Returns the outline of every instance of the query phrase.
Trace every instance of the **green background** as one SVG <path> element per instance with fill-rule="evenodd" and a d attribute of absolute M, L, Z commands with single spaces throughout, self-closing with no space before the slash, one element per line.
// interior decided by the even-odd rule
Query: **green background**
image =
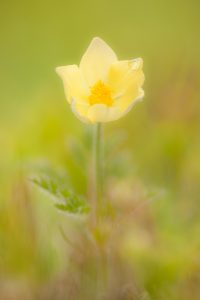
<path fill-rule="evenodd" d="M 200 140 L 199 136 L 200 128 L 200 59 L 199 18 L 200 4 L 197 0 L 142 1 L 88 1 L 4 1 L 0 2 L 0 182 L 1 186 L 0 203 L 0 281 L 2 277 L 2 299 L 13 299 L 9 287 L 11 286 L 18 299 L 28 299 L 29 291 L 37 298 L 38 282 L 40 286 L 48 286 L 49 278 L 57 278 L 62 270 L 62 262 L 66 259 L 65 246 L 57 228 L 63 218 L 59 216 L 45 196 L 26 186 L 27 170 L 35 167 L 35 161 L 47 159 L 54 166 L 69 168 L 73 184 L 79 193 L 85 193 L 85 176 L 84 167 L 73 163 L 69 145 L 70 138 L 83 138 L 85 125 L 75 118 L 66 102 L 61 82 L 55 72 L 55 67 L 70 64 L 78 64 L 83 53 L 94 36 L 98 36 L 105 40 L 115 51 L 120 59 L 143 58 L 146 81 L 144 86 L 145 94 L 144 101 L 136 105 L 128 115 L 120 120 L 106 125 L 107 138 L 118 131 L 123 131 L 126 135 L 124 146 L 128 151 L 134 166 L 130 168 L 135 181 L 139 181 L 144 190 L 153 190 L 158 201 L 152 201 L 149 208 L 155 230 L 160 242 L 150 249 L 141 242 L 138 234 L 128 247 L 127 254 L 130 264 L 136 260 L 138 275 L 143 284 L 144 288 L 152 299 L 200 299 L 199 261 L 200 239 Z M 27 192 L 31 200 L 27 201 Z"/>

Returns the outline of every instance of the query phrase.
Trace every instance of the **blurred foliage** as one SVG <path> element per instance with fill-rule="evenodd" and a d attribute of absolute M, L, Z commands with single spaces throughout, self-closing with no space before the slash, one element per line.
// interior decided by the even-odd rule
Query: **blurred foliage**
<path fill-rule="evenodd" d="M 55 207 L 60 210 L 70 214 L 81 215 L 89 212 L 89 206 L 85 199 L 83 197 L 79 196 L 71 190 L 71 188 L 67 182 L 67 178 L 64 174 L 60 174 L 53 172 L 50 168 L 46 168 L 41 175 L 31 178 L 31 182 L 49 194 L 49 195 L 55 202 Z"/>
<path fill-rule="evenodd" d="M 199 85 L 200 75 L 199 2 L 195 0 L 189 1 L 174 0 L 164 1 L 134 1 L 130 0 L 120 1 L 46 1 L 4 1 L 0 2 L 0 147 L 0 299 L 6 300 L 15 299 L 65 299 L 70 294 L 71 299 L 94 299 L 94 250 L 90 244 L 91 240 L 84 231 L 83 220 L 72 219 L 56 210 L 45 193 L 38 191 L 28 180 L 39 160 L 48 160 L 53 170 L 62 169 L 66 174 L 63 185 L 70 186 L 70 192 L 65 199 L 69 199 L 74 192 L 88 199 L 91 194 L 91 128 L 81 123 L 74 117 L 65 101 L 61 84 L 54 71 L 57 65 L 78 63 L 83 52 L 93 36 L 100 36 L 113 47 L 121 59 L 143 56 L 146 79 L 144 102 L 138 104 L 125 118 L 105 126 L 105 148 L 106 188 L 107 200 L 115 209 L 109 208 L 110 215 L 99 235 L 102 242 L 108 236 L 114 253 L 110 260 L 112 267 L 112 279 L 109 299 L 131 299 L 150 300 L 198 300 L 200 296 L 200 203 L 200 138 L 200 92 Z M 62 196 L 62 188 L 55 186 L 53 174 L 53 191 Z M 36 181 L 41 186 L 48 185 L 52 178 L 50 170 L 48 181 Z M 71 253 L 78 264 L 72 267 L 70 263 Z M 74 203 L 85 207 L 85 203 L 76 199 Z M 64 229 L 67 244 L 63 239 L 60 228 Z"/>

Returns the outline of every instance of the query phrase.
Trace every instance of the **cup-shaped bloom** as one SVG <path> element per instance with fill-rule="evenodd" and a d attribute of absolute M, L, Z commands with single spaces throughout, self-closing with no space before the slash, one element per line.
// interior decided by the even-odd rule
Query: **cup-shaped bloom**
<path fill-rule="evenodd" d="M 79 66 L 75 65 L 62 66 L 56 68 L 56 71 L 63 81 L 65 94 L 73 112 L 81 121 L 89 123 L 107 122 L 119 119 L 129 111 L 137 101 L 142 99 L 144 95 L 142 87 L 144 80 L 144 76 L 142 68 L 143 62 L 141 58 L 129 60 L 119 60 L 113 50 L 101 39 L 96 36 L 91 42 L 88 48 L 82 58 Z"/>

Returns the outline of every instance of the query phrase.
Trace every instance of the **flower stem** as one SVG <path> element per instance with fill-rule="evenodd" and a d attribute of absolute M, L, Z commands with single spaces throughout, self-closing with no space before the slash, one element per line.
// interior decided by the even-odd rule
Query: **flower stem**
<path fill-rule="evenodd" d="M 95 193 L 94 197 L 95 197 L 94 201 L 95 209 L 95 223 L 98 223 L 102 208 L 103 186 L 103 131 L 102 124 L 98 123 L 94 125 L 93 146 L 94 167 L 94 187 Z"/>

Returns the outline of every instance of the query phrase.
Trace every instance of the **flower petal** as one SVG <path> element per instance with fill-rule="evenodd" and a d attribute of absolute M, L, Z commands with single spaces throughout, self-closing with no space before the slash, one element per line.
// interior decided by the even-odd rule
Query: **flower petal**
<path fill-rule="evenodd" d="M 117 61 L 117 57 L 113 50 L 102 40 L 97 37 L 92 40 L 92 41 L 89 46 L 82 58 L 80 64 L 80 68 L 89 85 L 90 86 L 94 85 L 97 81 L 105 79 L 111 64 Z"/>
<path fill-rule="evenodd" d="M 113 107 L 109 107 L 108 110 L 107 122 L 116 120 L 120 118 L 122 114 L 120 109 L 116 106 L 111 106 Z"/>
<path fill-rule="evenodd" d="M 91 123 L 96 123 L 107 122 L 108 112 L 108 106 L 104 104 L 97 104 L 90 106 L 88 113 L 88 119 L 89 119 Z"/>
<path fill-rule="evenodd" d="M 96 105 L 92 105 L 89 109 L 88 114 L 88 119 L 89 119 L 91 123 L 106 122 L 108 113 L 108 107 L 106 105 L 102 104 L 94 104 Z"/>
<path fill-rule="evenodd" d="M 89 89 L 80 70 L 77 65 L 70 65 L 66 66 L 58 67 L 56 69 L 57 74 L 60 76 L 63 81 L 65 93 L 67 99 L 70 104 L 72 100 L 72 98 L 79 99 L 79 101 L 86 101 L 86 99 L 89 93 Z"/>
<path fill-rule="evenodd" d="M 73 99 L 72 98 L 71 107 L 72 111 L 79 120 L 85 123 L 90 123 L 90 121 L 89 121 L 87 116 L 89 107 L 89 104 L 81 102 L 77 102 Z"/>
<path fill-rule="evenodd" d="M 106 122 L 113 121 L 119 119 L 122 113 L 121 112 L 118 107 L 108 107 L 107 105 L 103 104 L 96 104 L 92 106 L 91 106 L 89 110 L 88 111 L 88 119 L 89 119 L 91 123 Z"/>
<path fill-rule="evenodd" d="M 137 102 L 141 101 L 144 96 L 144 90 L 141 88 L 140 87 L 138 94 L 136 98 L 132 99 L 133 100 L 128 103 L 130 104 L 125 103 L 127 104 L 122 107 L 120 104 L 119 102 L 118 105 L 117 105 L 119 109 L 121 112 L 120 118 L 121 117 L 127 114 Z"/>
<path fill-rule="evenodd" d="M 136 80 L 136 76 L 140 75 L 141 77 L 141 82 L 138 83 L 141 85 L 143 84 L 143 75 L 142 68 L 143 62 L 141 58 L 137 58 L 137 59 L 130 60 L 118 61 L 112 64 L 109 71 L 108 78 L 108 84 L 112 90 L 115 94 L 119 94 L 126 90 L 127 86 L 129 85 L 130 81 L 134 81 L 135 78 Z"/>
<path fill-rule="evenodd" d="M 115 105 L 124 113 L 129 107 L 135 101 L 140 97 L 141 99 L 141 87 L 144 81 L 144 75 L 142 69 L 142 60 L 141 58 L 129 61 L 119 61 L 113 64 L 110 69 L 108 79 L 108 84 L 112 91 L 113 95 L 115 99 Z"/>

